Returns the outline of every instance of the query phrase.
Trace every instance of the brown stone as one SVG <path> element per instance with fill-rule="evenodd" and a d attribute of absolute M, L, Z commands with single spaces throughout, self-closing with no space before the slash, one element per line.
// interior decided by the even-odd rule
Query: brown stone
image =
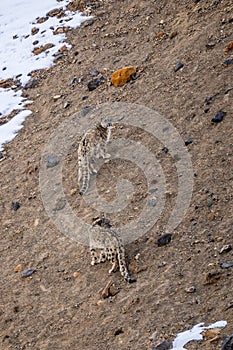
<path fill-rule="evenodd" d="M 20 264 L 16 266 L 15 265 L 14 272 L 16 273 L 20 271 L 21 271 L 22 268 Z"/>
<path fill-rule="evenodd" d="M 42 46 L 38 47 L 36 47 L 34 48 L 32 52 L 35 54 L 33 55 L 38 55 L 44 51 L 45 51 L 49 49 L 55 45 L 51 43 L 49 43 Z"/>
<path fill-rule="evenodd" d="M 64 44 L 59 50 L 60 52 L 64 52 L 68 50 L 67 46 Z"/>
<path fill-rule="evenodd" d="M 35 27 L 34 26 L 31 30 L 31 34 L 34 35 L 38 33 L 39 31 L 39 29 Z"/>
<path fill-rule="evenodd" d="M 40 17 L 37 21 L 37 23 L 41 24 L 42 23 L 43 23 L 48 20 L 48 17 Z"/>
<path fill-rule="evenodd" d="M 212 341 L 219 339 L 219 335 L 221 330 L 221 328 L 214 328 L 212 329 L 208 329 L 206 330 L 201 334 L 205 337 L 204 338 L 208 339 Z"/>
<path fill-rule="evenodd" d="M 231 43 L 230 41 L 226 47 L 225 46 L 224 52 L 226 53 L 232 50 L 233 50 L 233 41 L 231 41 Z"/>
<path fill-rule="evenodd" d="M 73 277 L 76 278 L 80 275 L 80 272 L 76 271 L 73 273 Z"/>
<path fill-rule="evenodd" d="M 169 38 L 172 39 L 177 36 L 178 33 L 176 32 L 178 31 L 174 31 L 170 33 Z"/>
<path fill-rule="evenodd" d="M 65 33 L 67 32 L 69 28 L 67 27 L 58 27 L 57 29 L 53 31 L 54 36 L 55 35 Z"/>
<path fill-rule="evenodd" d="M 102 298 L 106 299 L 107 298 L 111 296 L 112 296 L 116 295 L 119 291 L 119 290 L 114 284 L 112 280 L 110 280 L 107 284 L 103 290 L 101 294 Z"/>
<path fill-rule="evenodd" d="M 161 31 L 157 33 L 157 38 L 159 38 L 159 39 L 163 37 L 165 33 L 162 31 Z"/>
<path fill-rule="evenodd" d="M 221 277 L 221 276 L 220 272 L 216 271 L 211 271 L 207 273 L 204 276 L 204 283 L 205 285 L 212 284 L 216 284 L 217 282 Z"/>
<path fill-rule="evenodd" d="M 8 88 L 12 86 L 14 82 L 13 81 L 12 79 L 2 79 L 4 80 L 0 80 L 0 87 L 3 88 Z"/>
<path fill-rule="evenodd" d="M 64 13 L 64 12 L 62 8 L 56 8 L 54 9 L 49 11 L 46 15 L 46 16 L 53 17 L 58 16 L 56 17 L 60 17 L 65 14 Z"/>
<path fill-rule="evenodd" d="M 70 11 L 74 11 L 73 12 L 79 11 L 83 12 L 85 7 L 84 2 L 85 1 L 76 0 L 74 0 L 68 3 L 70 4 L 67 5 L 67 9 Z"/>

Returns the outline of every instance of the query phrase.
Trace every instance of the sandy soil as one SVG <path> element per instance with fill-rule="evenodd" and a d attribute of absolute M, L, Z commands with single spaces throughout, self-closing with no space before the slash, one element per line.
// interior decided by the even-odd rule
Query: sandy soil
<path fill-rule="evenodd" d="M 37 86 L 24 91 L 26 97 L 35 102 L 31 106 L 33 113 L 24 123 L 24 127 L 13 141 L 5 146 L 6 158 L 1 161 L 1 238 L 0 349 L 7 349 L 112 349 L 156 349 L 156 344 L 164 339 L 173 340 L 177 333 L 190 328 L 201 321 L 207 325 L 218 320 L 225 320 L 229 323 L 221 332 L 217 340 L 188 343 L 187 349 L 220 350 L 222 340 L 232 333 L 233 282 L 232 275 L 233 268 L 223 269 L 219 266 L 224 262 L 233 262 L 233 250 L 220 254 L 221 249 L 226 245 L 233 245 L 231 156 L 232 152 L 232 105 L 233 89 L 232 64 L 226 66 L 223 62 L 232 58 L 232 51 L 224 52 L 224 48 L 233 40 L 232 29 L 233 1 L 171 1 L 107 1 L 91 2 L 93 19 L 68 33 L 68 38 L 73 47 L 69 52 L 65 52 L 52 68 L 32 74 Z M 182 222 L 173 233 L 171 242 L 167 246 L 158 247 L 156 240 L 163 228 L 163 220 L 157 224 L 144 236 L 126 247 L 131 273 L 138 279 L 135 284 L 126 284 L 118 272 L 110 278 L 108 274 L 109 264 L 91 267 L 89 250 L 61 234 L 47 215 L 41 199 L 39 184 L 39 171 L 41 154 L 52 132 L 67 118 L 84 107 L 119 101 L 142 104 L 159 112 L 173 124 L 184 140 L 191 137 L 194 141 L 187 146 L 191 156 L 195 173 L 193 197 L 188 211 Z M 67 167 L 64 171 L 64 188 L 71 205 L 75 207 L 80 199 L 78 193 L 70 196 L 70 190 L 76 187 L 77 149 L 75 144 L 67 159 Z M 134 65 L 145 70 L 132 82 L 117 88 L 108 84 L 112 71 L 128 65 Z M 176 178 L 174 167 L 162 150 L 163 145 L 151 144 L 151 148 L 158 156 L 175 194 Z M 97 69 L 106 80 L 92 92 L 88 90 L 87 83 L 94 78 L 91 73 Z M 102 299 L 101 292 L 111 278 L 118 293 L 110 298 Z M 107 175 L 112 172 L 112 179 L 116 179 L 127 168 L 121 163 L 119 169 L 106 166 Z M 37 269 L 31 277 L 23 278 L 20 272 L 13 272 L 18 264 L 22 270 Z M 227 113 L 221 123 L 212 123 L 212 119 L 220 109 Z M 184 67 L 175 73 L 174 68 L 177 62 L 184 62 Z M 16 212 L 12 208 L 12 202 L 20 202 L 20 207 Z M 139 194 L 146 193 L 146 186 L 140 185 Z M 72 84 L 67 85 L 73 77 L 78 79 Z M 128 168 L 128 176 L 133 173 L 134 169 Z M 195 287 L 192 293 L 187 292 L 190 287 Z M 135 178 L 142 176 L 139 171 Z M 139 260 L 134 260 L 139 252 Z M 55 95 L 62 96 L 54 100 Z"/>

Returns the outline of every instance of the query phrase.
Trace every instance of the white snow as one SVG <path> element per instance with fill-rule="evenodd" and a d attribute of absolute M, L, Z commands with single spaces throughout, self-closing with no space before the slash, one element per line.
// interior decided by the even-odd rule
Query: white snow
<path fill-rule="evenodd" d="M 17 133 L 23 126 L 22 124 L 27 116 L 31 114 L 31 111 L 29 110 L 25 110 L 20 112 L 15 116 L 15 117 L 5 124 L 3 124 L 0 128 L 0 145 L 7 142 L 11 141 L 16 135 Z"/>
<path fill-rule="evenodd" d="M 29 73 L 34 70 L 46 68 L 51 66 L 54 59 L 54 55 L 64 43 L 66 38 L 65 34 L 60 34 L 54 35 L 53 32 L 56 28 L 66 26 L 73 28 L 78 26 L 90 17 L 85 17 L 79 12 L 74 12 L 66 11 L 65 17 L 57 18 L 56 16 L 47 18 L 48 20 L 40 24 L 35 20 L 40 17 L 45 17 L 48 12 L 55 8 L 64 8 L 69 2 L 69 0 L 65 0 L 58 2 L 55 0 L 42 0 L 38 1 L 26 0 L 1 0 L 0 15 L 0 80 L 11 78 L 18 79 L 24 86 L 30 79 Z M 12 111 L 18 109 L 23 109 L 25 103 L 29 103 L 21 97 L 21 91 L 15 91 L 11 89 L 4 89 L 0 88 L 0 116 L 6 116 Z M 4 143 L 10 141 L 16 134 L 20 127 L 19 123 L 23 122 L 26 114 L 29 115 L 29 110 L 24 113 L 20 112 L 20 117 L 14 117 L 9 123 L 0 126 L 0 151 Z M 39 47 L 51 42 L 54 46 L 38 55 L 34 55 L 32 52 L 35 47 Z M 32 35 L 31 30 L 34 26 L 39 29 L 38 34 Z M 39 44 L 32 45 L 36 40 Z M 68 48 L 71 46 L 66 44 Z"/>
<path fill-rule="evenodd" d="M 200 340 L 204 339 L 201 333 L 207 329 L 218 328 L 223 328 L 227 325 L 227 321 L 219 321 L 212 324 L 207 327 L 204 326 L 204 323 L 200 323 L 196 325 L 190 330 L 185 331 L 177 334 L 176 338 L 173 342 L 173 348 L 170 350 L 185 350 L 184 345 L 191 341 L 196 340 Z"/>

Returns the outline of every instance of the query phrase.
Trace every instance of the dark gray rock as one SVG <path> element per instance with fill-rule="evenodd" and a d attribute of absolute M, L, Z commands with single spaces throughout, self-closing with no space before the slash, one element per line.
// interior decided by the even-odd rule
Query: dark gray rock
<path fill-rule="evenodd" d="M 222 344 L 222 350 L 233 350 L 233 334 L 231 335 L 224 339 L 224 340 Z"/>
<path fill-rule="evenodd" d="M 187 138 L 185 141 L 185 144 L 186 146 L 192 143 L 193 141 L 194 140 L 190 137 L 191 138 Z"/>
<path fill-rule="evenodd" d="M 224 262 L 220 264 L 220 266 L 222 269 L 226 269 L 232 267 L 233 267 L 233 262 Z"/>
<path fill-rule="evenodd" d="M 170 341 L 169 343 L 167 340 L 165 340 L 163 341 L 159 344 L 155 345 L 155 344 L 152 345 L 151 350 L 169 350 L 171 347 Z"/>
<path fill-rule="evenodd" d="M 12 209 L 15 211 L 17 211 L 20 207 L 21 206 L 19 202 L 15 201 L 17 202 L 12 202 Z"/>
<path fill-rule="evenodd" d="M 89 91 L 93 91 L 94 90 L 101 85 L 101 84 L 104 80 L 104 77 L 99 77 L 101 78 L 96 78 L 88 82 L 87 86 Z"/>
<path fill-rule="evenodd" d="M 172 234 L 168 233 L 167 233 L 165 234 L 164 234 L 160 237 L 157 239 L 157 242 L 158 246 L 163 246 L 169 244 L 171 240 Z"/>
<path fill-rule="evenodd" d="M 71 78 L 69 82 L 67 84 L 68 86 L 72 86 L 77 80 L 77 79 L 78 78 L 74 77 L 72 78 Z"/>
<path fill-rule="evenodd" d="M 92 109 L 92 107 L 90 106 L 84 106 L 82 107 L 80 113 L 81 111 L 81 116 L 83 116 L 83 117 L 87 115 Z"/>
<path fill-rule="evenodd" d="M 175 65 L 174 72 L 176 72 L 181 69 L 184 65 L 182 62 L 179 62 Z"/>
<path fill-rule="evenodd" d="M 46 163 L 47 168 L 51 168 L 55 166 L 59 163 L 59 160 L 57 155 L 55 155 L 51 154 L 53 155 L 49 155 L 47 161 L 47 165 Z"/>
<path fill-rule="evenodd" d="M 226 112 L 222 111 L 218 111 L 214 117 L 213 117 L 211 121 L 215 123 L 217 123 L 221 122 L 226 114 Z"/>
<path fill-rule="evenodd" d="M 151 207 L 155 207 L 156 205 L 156 200 L 154 199 L 150 199 L 148 202 L 148 206 Z"/>
<path fill-rule="evenodd" d="M 28 277 L 35 273 L 37 271 L 34 269 L 30 269 L 22 272 L 22 277 Z"/>
<path fill-rule="evenodd" d="M 223 64 L 227 66 L 233 64 L 233 57 L 232 59 L 228 59 L 223 62 Z"/>
<path fill-rule="evenodd" d="M 31 80 L 25 84 L 24 88 L 26 89 L 33 88 L 36 86 L 36 80 L 32 80 L 34 79 Z"/>
<path fill-rule="evenodd" d="M 232 246 L 229 244 L 225 245 L 224 245 L 220 251 L 219 253 L 221 254 L 230 252 L 232 250 Z"/>

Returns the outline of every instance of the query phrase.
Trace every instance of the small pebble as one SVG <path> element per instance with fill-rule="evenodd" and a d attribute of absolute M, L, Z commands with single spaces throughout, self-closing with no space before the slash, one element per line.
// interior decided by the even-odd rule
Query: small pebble
<path fill-rule="evenodd" d="M 207 206 L 210 207 L 214 204 L 214 200 L 212 199 L 208 200 L 207 201 Z"/>
<path fill-rule="evenodd" d="M 170 39 L 172 39 L 177 36 L 178 32 L 176 31 L 175 31 L 171 32 L 171 34 L 169 36 Z"/>
<path fill-rule="evenodd" d="M 215 45 L 215 42 L 211 41 L 211 40 L 209 37 L 206 44 L 206 48 L 208 49 L 212 49 Z"/>
<path fill-rule="evenodd" d="M 223 62 L 223 64 L 227 66 L 233 64 L 233 57 L 232 59 L 228 59 Z"/>
<path fill-rule="evenodd" d="M 16 201 L 17 202 L 12 202 L 12 208 L 15 212 L 16 211 L 20 208 L 20 203 Z"/>
<path fill-rule="evenodd" d="M 31 80 L 25 84 L 24 87 L 25 89 L 34 88 L 36 85 L 36 81 L 35 80 Z"/>
<path fill-rule="evenodd" d="M 59 159 L 58 159 L 57 155 L 55 155 L 51 154 L 53 155 L 49 155 L 47 161 L 47 168 L 51 168 L 55 166 L 59 163 Z"/>
<path fill-rule="evenodd" d="M 167 147 L 163 147 L 162 150 L 166 155 L 169 151 L 169 149 Z"/>
<path fill-rule="evenodd" d="M 88 106 L 82 106 L 81 111 L 80 112 L 82 117 L 86 116 L 92 109 L 92 107 L 87 105 Z"/>
<path fill-rule="evenodd" d="M 21 271 L 22 268 L 20 264 L 16 266 L 15 265 L 14 272 L 16 273 L 20 271 Z"/>
<path fill-rule="evenodd" d="M 57 95 L 53 96 L 54 101 L 56 101 L 62 97 L 62 95 Z"/>
<path fill-rule="evenodd" d="M 192 286 L 187 288 L 184 290 L 188 293 L 192 293 L 196 292 L 196 287 L 194 286 Z"/>
<path fill-rule="evenodd" d="M 163 341 L 159 344 L 155 345 L 153 343 L 151 350 L 167 350 L 171 349 L 171 345 L 169 341 L 165 340 Z"/>
<path fill-rule="evenodd" d="M 168 233 L 167 233 L 163 235 L 157 239 L 157 243 L 159 247 L 162 246 L 169 244 L 171 240 L 172 234 Z"/>
<path fill-rule="evenodd" d="M 76 271 L 73 273 L 73 277 L 76 278 L 80 275 L 80 272 Z"/>
<path fill-rule="evenodd" d="M 217 281 L 221 278 L 221 274 L 217 271 L 211 271 L 209 272 L 204 275 L 204 285 L 213 284 L 217 283 Z"/>
<path fill-rule="evenodd" d="M 151 194 L 155 193 L 158 189 L 157 188 L 153 188 L 148 191 L 150 194 Z"/>
<path fill-rule="evenodd" d="M 58 198 L 56 201 L 55 206 L 53 210 L 57 211 L 61 210 L 65 207 L 67 202 L 65 198 Z"/>
<path fill-rule="evenodd" d="M 191 137 L 185 140 L 185 144 L 186 146 L 192 143 L 193 141 L 193 139 Z"/>
<path fill-rule="evenodd" d="M 125 332 L 123 331 L 122 327 L 118 328 L 114 333 L 114 337 L 115 336 L 119 335 Z"/>
<path fill-rule="evenodd" d="M 223 237 L 217 237 L 216 241 L 219 242 L 221 242 L 223 239 Z"/>
<path fill-rule="evenodd" d="M 156 200 L 154 199 L 150 199 L 148 202 L 148 206 L 151 207 L 155 207 L 156 205 Z"/>
<path fill-rule="evenodd" d="M 93 25 L 94 21 L 92 20 L 88 21 L 85 21 L 83 25 L 84 27 L 88 27 Z"/>
<path fill-rule="evenodd" d="M 233 348 L 233 334 L 229 336 L 223 340 L 222 345 L 222 350 L 232 350 Z"/>
<path fill-rule="evenodd" d="M 221 254 L 230 252 L 232 249 L 232 247 L 229 243 L 228 245 L 224 245 L 220 251 L 219 253 Z"/>
<path fill-rule="evenodd" d="M 65 102 L 63 106 L 64 109 L 70 106 L 70 103 L 69 102 Z"/>
<path fill-rule="evenodd" d="M 99 71 L 95 69 L 95 71 L 94 69 L 91 73 L 92 76 L 97 76 L 100 72 Z"/>
<path fill-rule="evenodd" d="M 95 78 L 94 80 L 88 82 L 87 86 L 89 91 L 93 91 L 94 90 L 99 86 L 100 86 L 101 82 L 99 78 Z"/>
<path fill-rule="evenodd" d="M 74 77 L 72 78 L 71 78 L 69 82 L 66 84 L 69 86 L 73 85 L 77 80 L 77 79 L 78 78 Z"/>
<path fill-rule="evenodd" d="M 224 262 L 220 264 L 220 266 L 222 269 L 226 269 L 232 267 L 233 267 L 233 262 Z"/>
<path fill-rule="evenodd" d="M 164 261 L 158 264 L 158 268 L 160 268 L 166 266 L 167 263 Z"/>
<path fill-rule="evenodd" d="M 212 99 L 212 98 L 210 95 L 208 98 L 207 96 L 204 102 L 206 105 L 209 105 Z"/>
<path fill-rule="evenodd" d="M 226 112 L 222 111 L 218 111 L 216 115 L 213 117 L 211 121 L 215 123 L 217 123 L 221 122 L 226 114 Z"/>
<path fill-rule="evenodd" d="M 75 188 L 74 188 L 70 190 L 70 195 L 72 196 L 76 194 L 77 193 L 77 189 Z"/>
<path fill-rule="evenodd" d="M 35 273 L 37 271 L 34 269 L 30 269 L 22 272 L 22 277 L 28 277 Z"/>
<path fill-rule="evenodd" d="M 181 69 L 184 65 L 182 62 L 179 62 L 175 65 L 174 72 L 176 72 Z"/>

